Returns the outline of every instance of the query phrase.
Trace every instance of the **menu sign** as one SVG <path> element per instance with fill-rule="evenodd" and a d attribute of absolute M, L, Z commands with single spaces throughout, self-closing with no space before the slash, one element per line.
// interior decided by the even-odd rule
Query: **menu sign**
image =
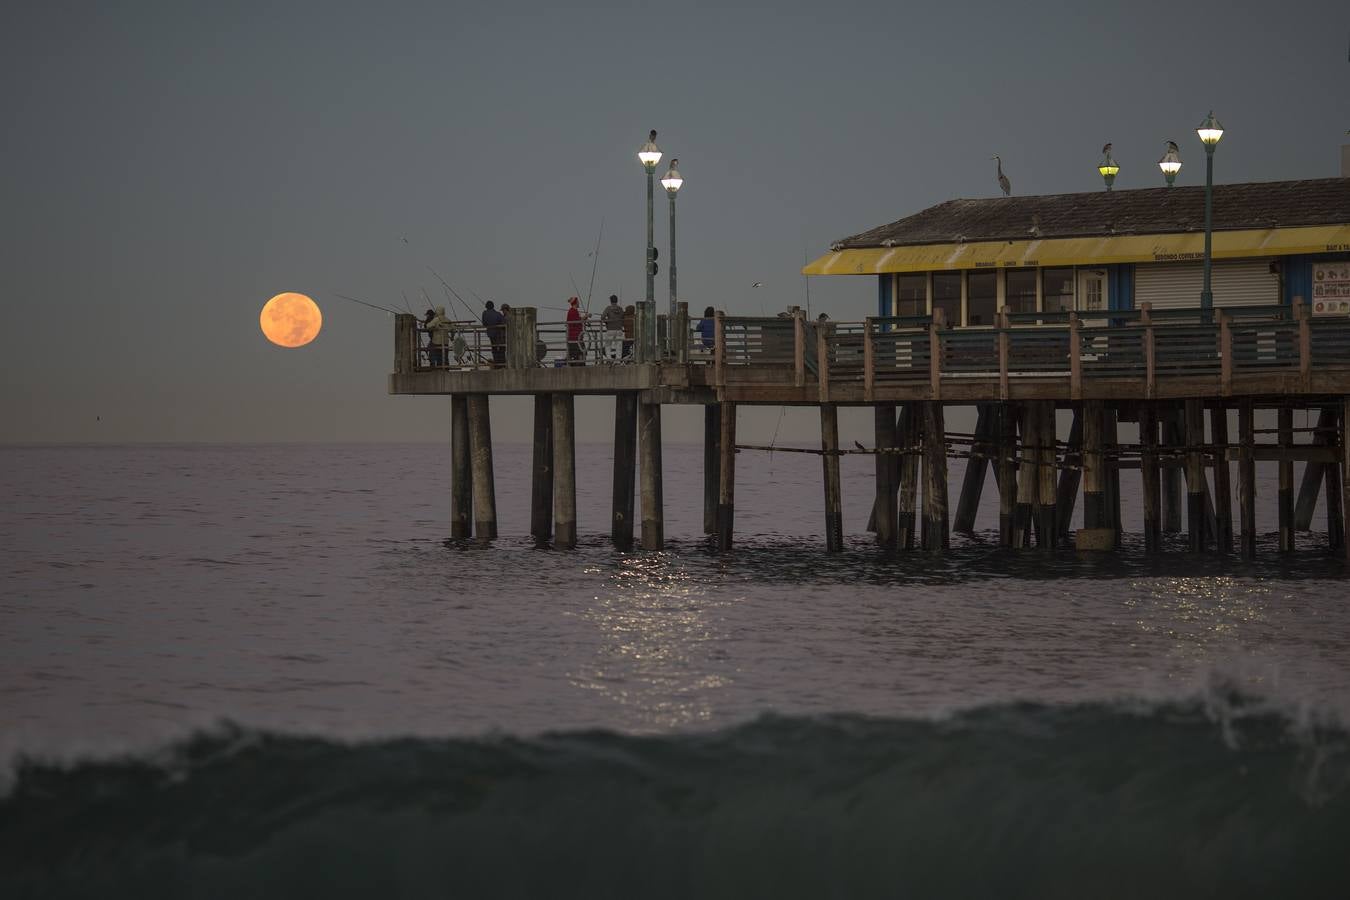
<path fill-rule="evenodd" d="M 1314 315 L 1350 315 L 1350 261 L 1318 262 L 1312 265 L 1312 310 Z"/>

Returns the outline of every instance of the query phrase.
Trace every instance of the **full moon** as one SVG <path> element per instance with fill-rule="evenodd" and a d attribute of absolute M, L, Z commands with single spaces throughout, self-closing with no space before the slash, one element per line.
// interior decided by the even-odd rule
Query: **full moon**
<path fill-rule="evenodd" d="M 260 327 L 267 339 L 281 347 L 294 348 L 303 346 L 314 340 L 322 326 L 322 314 L 317 304 L 309 297 L 301 293 L 287 292 L 272 297 L 262 308 L 260 316 Z"/>

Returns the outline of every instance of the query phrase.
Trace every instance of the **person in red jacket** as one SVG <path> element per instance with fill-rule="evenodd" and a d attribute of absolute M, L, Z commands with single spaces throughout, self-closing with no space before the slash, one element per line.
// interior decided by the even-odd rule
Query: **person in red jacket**
<path fill-rule="evenodd" d="M 583 324 L 588 315 L 580 311 L 578 297 L 574 296 L 569 298 L 569 308 L 566 316 L 567 326 L 567 357 L 569 365 L 584 365 L 583 332 Z"/>

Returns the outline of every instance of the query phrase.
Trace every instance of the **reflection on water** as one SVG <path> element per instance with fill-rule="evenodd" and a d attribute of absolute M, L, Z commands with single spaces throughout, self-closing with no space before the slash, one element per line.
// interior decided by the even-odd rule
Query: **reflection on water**
<path fill-rule="evenodd" d="M 602 639 L 592 658 L 569 675 L 571 683 L 580 689 L 594 691 L 623 709 L 635 732 L 667 730 L 710 721 L 716 692 L 731 683 L 732 675 L 724 667 L 725 651 L 718 647 L 727 637 L 725 631 L 715 631 L 710 613 L 716 607 L 735 602 L 735 598 L 710 599 L 707 583 L 695 577 L 681 557 L 670 553 L 624 556 L 612 572 L 590 567 L 587 574 L 604 574 L 607 589 L 598 594 L 580 617 L 598 630 Z"/>

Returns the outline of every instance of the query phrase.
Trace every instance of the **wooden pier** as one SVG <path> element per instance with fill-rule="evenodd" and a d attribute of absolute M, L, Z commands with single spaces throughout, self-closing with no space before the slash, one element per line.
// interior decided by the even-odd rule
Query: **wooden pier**
<path fill-rule="evenodd" d="M 574 401 L 577 396 L 613 396 L 615 405 L 612 541 L 617 548 L 664 548 L 661 411 L 667 403 L 704 406 L 704 530 L 720 550 L 734 544 L 736 452 L 766 449 L 736 444 L 737 409 L 745 403 L 818 407 L 822 466 L 826 550 L 845 546 L 839 457 L 856 452 L 875 455 L 876 491 L 870 526 L 883 550 L 945 550 L 952 531 L 971 532 L 984 484 L 992 476 L 999 496 L 999 544 L 1008 547 L 1114 549 L 1121 540 L 1120 472 L 1139 469 L 1143 501 L 1142 532 L 1147 553 L 1161 552 L 1164 533 L 1186 531 L 1189 551 L 1256 554 L 1255 512 L 1259 498 L 1277 504 L 1281 553 L 1297 549 L 1299 532 L 1310 530 L 1319 495 L 1325 498 L 1329 546 L 1350 557 L 1344 522 L 1350 509 L 1350 317 L 1311 317 L 1306 304 L 1220 309 L 1121 310 L 1092 314 L 999 312 L 993 327 L 948 328 L 939 312 L 933 317 L 872 317 L 859 322 L 808 321 L 802 313 L 760 318 L 717 316 L 710 347 L 692 327 L 684 304 L 670 321 L 639 304 L 633 360 L 566 366 L 561 324 L 540 322 L 535 308 L 510 309 L 505 333 L 506 366 L 490 366 L 489 335 L 472 322 L 456 326 L 467 352 L 430 354 L 415 316 L 397 315 L 391 394 L 452 395 L 451 537 L 490 540 L 498 536 L 488 406 L 493 395 L 534 396 L 531 535 L 562 550 L 577 544 Z M 872 407 L 876 420 L 874 445 L 860 450 L 839 446 L 838 410 L 840 406 Z M 952 406 L 975 406 L 977 425 L 969 435 L 946 431 L 946 409 Z M 1256 497 L 1255 463 L 1278 464 L 1277 497 Z M 949 516 L 947 459 L 968 460 L 954 513 Z M 1138 442 L 1121 443 L 1119 423 L 1138 423 Z M 1294 429 L 1294 411 L 1316 414 L 1316 427 Z M 1237 463 L 1238 527 L 1230 503 L 1232 464 Z M 1256 429 L 1257 411 L 1274 411 L 1275 429 Z M 1071 535 L 1068 527 L 1081 494 L 1083 529 Z M 1070 410 L 1073 424 L 1061 439 L 1055 415 Z M 1306 463 L 1296 492 L 1292 465 Z M 1230 440 L 1229 415 L 1237 414 L 1236 442 Z"/>

